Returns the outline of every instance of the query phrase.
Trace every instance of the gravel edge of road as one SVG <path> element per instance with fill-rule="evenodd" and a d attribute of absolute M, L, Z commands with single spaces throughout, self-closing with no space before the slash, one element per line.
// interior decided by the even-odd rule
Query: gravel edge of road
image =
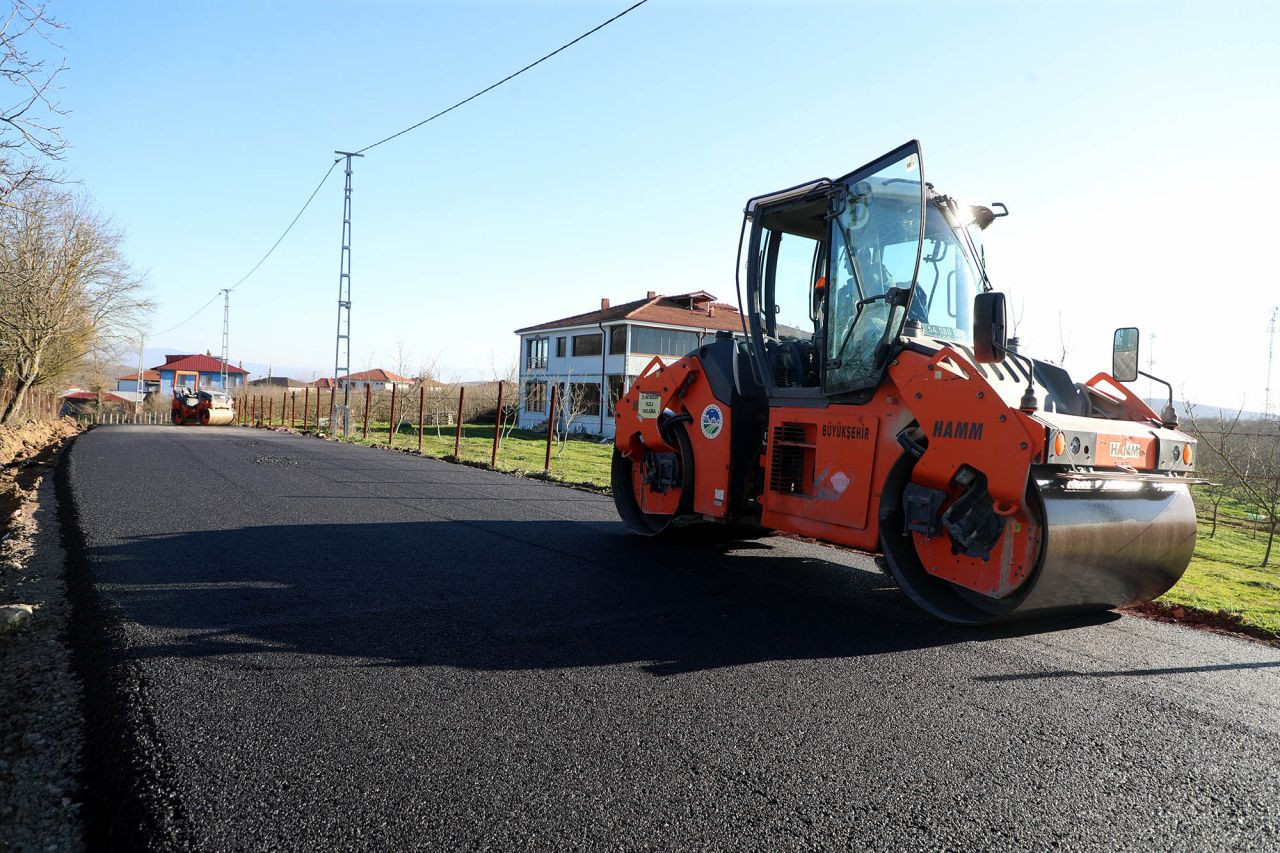
<path fill-rule="evenodd" d="M 189 849 L 191 838 L 186 830 L 180 798 L 167 787 L 166 755 L 145 697 L 146 687 L 139 665 L 128 658 L 128 643 L 118 607 L 98 591 L 95 584 L 70 480 L 75 437 L 62 450 L 55 476 L 58 516 L 66 562 L 66 581 L 71 610 L 70 638 L 76 670 L 82 682 L 82 704 L 85 736 L 82 764 L 83 815 L 86 842 L 90 849 Z"/>
<path fill-rule="evenodd" d="M 0 639 L 0 725 L 4 733 L 0 761 L 0 848 L 16 850 L 84 850 L 80 774 L 84 741 L 81 685 L 76 672 L 70 634 L 73 617 L 69 599 L 54 477 L 59 459 L 36 463 L 49 469 L 28 493 L 4 545 L 5 560 L 14 562 L 22 597 L 36 606 L 26 624 Z M 65 453 L 65 446 L 52 448 L 55 454 Z"/>

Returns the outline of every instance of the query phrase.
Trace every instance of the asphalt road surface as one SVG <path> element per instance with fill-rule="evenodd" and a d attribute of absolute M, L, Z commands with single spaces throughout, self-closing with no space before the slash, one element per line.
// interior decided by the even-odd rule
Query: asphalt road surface
<path fill-rule="evenodd" d="M 107 427 L 75 440 L 59 482 L 81 567 L 73 588 L 86 625 L 80 636 L 91 713 L 86 806 L 95 846 L 233 849 L 713 848 L 978 849 L 1276 849 L 1280 840 L 1280 652 L 1260 644 L 1111 614 L 1072 624 L 1035 624 L 994 632 L 942 626 L 917 613 L 865 557 L 778 537 L 736 546 L 660 545 L 626 535 L 607 497 L 412 456 L 237 428 Z"/>

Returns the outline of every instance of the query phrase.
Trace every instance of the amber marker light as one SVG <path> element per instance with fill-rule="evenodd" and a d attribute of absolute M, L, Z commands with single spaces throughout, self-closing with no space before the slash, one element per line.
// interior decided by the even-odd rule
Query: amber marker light
<path fill-rule="evenodd" d="M 1190 464 L 1192 460 L 1192 454 L 1191 445 L 1189 444 L 1183 446 L 1182 457 L 1184 464 Z"/>
<path fill-rule="evenodd" d="M 1063 433 L 1060 432 L 1055 435 L 1053 447 L 1055 456 L 1061 456 L 1065 453 L 1066 442 Z"/>

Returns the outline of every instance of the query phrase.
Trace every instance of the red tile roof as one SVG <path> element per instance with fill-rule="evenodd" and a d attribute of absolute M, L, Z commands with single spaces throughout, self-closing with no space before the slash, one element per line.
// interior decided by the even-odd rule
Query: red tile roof
<path fill-rule="evenodd" d="M 62 399 L 80 401 L 97 401 L 98 397 L 97 393 L 89 391 L 79 391 L 70 393 L 63 395 Z M 102 402 L 118 403 L 128 405 L 130 401 L 107 392 L 102 392 Z"/>
<path fill-rule="evenodd" d="M 217 374 L 221 373 L 223 363 L 221 359 L 207 355 L 194 354 L 196 355 L 167 355 L 165 363 L 154 368 L 154 370 L 178 370 Z M 227 373 L 234 375 L 247 375 L 248 371 L 227 363 Z"/>
<path fill-rule="evenodd" d="M 350 374 L 348 378 L 351 381 L 361 381 L 384 382 L 407 383 L 413 382 L 413 380 L 383 369 L 373 369 Z"/>
<path fill-rule="evenodd" d="M 336 382 L 330 377 L 323 377 L 311 383 L 312 386 L 323 389 L 327 389 L 335 387 Z"/>
<path fill-rule="evenodd" d="M 161 377 L 158 371 L 154 369 L 143 370 L 143 378 L 144 382 L 159 382 Z M 116 377 L 116 380 L 125 381 L 137 381 L 137 371 Z"/>
<path fill-rule="evenodd" d="M 742 318 L 735 306 L 716 301 L 714 296 L 704 290 L 675 296 L 657 296 L 568 317 L 516 330 L 518 334 L 578 326 L 614 323 L 625 321 L 648 322 L 702 329 L 726 330 L 740 332 L 743 328 Z"/>

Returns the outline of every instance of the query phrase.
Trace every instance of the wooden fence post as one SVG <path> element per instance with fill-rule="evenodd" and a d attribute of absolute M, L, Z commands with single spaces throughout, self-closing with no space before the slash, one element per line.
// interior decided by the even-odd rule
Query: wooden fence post
<path fill-rule="evenodd" d="M 331 392 L 329 408 L 331 422 L 329 429 L 329 435 L 335 435 L 337 427 L 334 416 L 334 408 L 336 401 L 336 380 L 332 389 L 331 387 Z M 320 390 L 318 387 L 316 401 L 316 425 L 317 433 L 319 430 L 320 408 Z M 347 416 L 349 420 L 349 412 Z"/>
<path fill-rule="evenodd" d="M 502 425 L 502 409 L 504 385 L 503 380 L 498 381 L 497 408 L 495 414 L 495 422 L 494 435 L 491 454 L 491 467 L 496 468 L 497 457 L 499 450 L 499 441 Z"/>
<path fill-rule="evenodd" d="M 388 448 L 393 447 L 396 424 L 395 413 L 395 409 L 397 389 L 397 383 L 392 381 L 392 393 L 390 406 L 389 425 Z"/>
<path fill-rule="evenodd" d="M 305 431 L 307 428 L 310 404 L 309 389 L 309 385 L 304 391 L 303 422 L 303 430 Z M 320 394 L 318 390 L 316 394 Z"/>
<path fill-rule="evenodd" d="M 290 429 L 296 429 L 296 392 L 290 392 Z M 305 415 L 305 405 L 304 407 L 304 417 Z"/>
<path fill-rule="evenodd" d="M 425 382 L 420 388 L 418 431 L 418 454 L 422 453 L 424 422 Z"/>
<path fill-rule="evenodd" d="M 366 385 L 366 393 L 364 409 L 363 426 L 363 438 L 368 439 L 369 423 L 369 415 L 371 392 L 371 382 Z"/>
<path fill-rule="evenodd" d="M 460 459 L 460 443 L 462 435 L 462 428 L 464 417 L 465 386 L 460 386 L 459 391 L 459 397 L 455 436 L 454 460 Z"/>
<path fill-rule="evenodd" d="M 551 464 L 552 449 L 555 427 L 557 413 L 556 409 L 557 401 L 558 382 L 551 383 L 550 401 L 545 456 L 544 473 L 549 473 Z"/>

